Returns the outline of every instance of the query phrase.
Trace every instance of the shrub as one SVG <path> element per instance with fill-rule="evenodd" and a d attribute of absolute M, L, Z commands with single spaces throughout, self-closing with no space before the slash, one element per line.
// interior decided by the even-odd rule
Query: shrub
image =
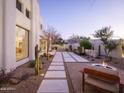
<path fill-rule="evenodd" d="M 92 48 L 92 44 L 90 43 L 88 39 L 81 39 L 80 42 L 80 46 L 83 47 L 85 48 L 83 49 L 91 49 Z"/>
<path fill-rule="evenodd" d="M 35 60 L 31 60 L 30 62 L 29 60 L 29 67 L 33 67 L 31 68 L 35 67 Z"/>

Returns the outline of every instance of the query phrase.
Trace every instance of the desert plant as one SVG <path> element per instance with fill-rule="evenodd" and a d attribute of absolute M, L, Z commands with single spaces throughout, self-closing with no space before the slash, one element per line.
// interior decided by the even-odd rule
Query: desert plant
<path fill-rule="evenodd" d="M 111 41 L 107 41 L 109 42 L 105 45 L 106 51 L 107 56 L 111 56 L 109 55 L 110 53 L 111 52 L 115 49 L 116 49 L 119 44 L 119 42 L 113 40 L 109 40 Z"/>
<path fill-rule="evenodd" d="M 39 73 L 39 67 L 40 69 L 39 62 L 39 58 L 38 56 L 35 60 L 35 74 L 38 75 Z"/>
<path fill-rule="evenodd" d="M 31 60 L 30 62 L 29 60 L 29 67 L 35 67 L 35 60 Z"/>
<path fill-rule="evenodd" d="M 98 38 L 103 42 L 104 50 L 106 54 L 107 59 L 108 57 L 112 57 L 110 55 L 110 51 L 111 53 L 114 49 L 118 48 L 116 47 L 121 43 L 116 41 L 117 40 L 113 40 L 111 39 L 113 35 L 113 31 L 109 28 L 111 27 L 105 27 L 101 29 L 96 31 L 95 34 L 92 35 L 97 38 Z"/>
<path fill-rule="evenodd" d="M 38 75 L 39 73 L 40 65 L 39 60 L 39 56 L 38 45 L 36 45 L 35 48 L 35 74 Z"/>

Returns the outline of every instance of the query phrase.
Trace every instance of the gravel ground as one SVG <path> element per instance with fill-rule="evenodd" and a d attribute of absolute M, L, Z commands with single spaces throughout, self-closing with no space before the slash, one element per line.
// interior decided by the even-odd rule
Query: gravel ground
<path fill-rule="evenodd" d="M 69 82 L 69 86 L 71 82 L 72 87 L 71 85 L 70 89 L 71 87 L 71 91 L 74 91 L 71 93 L 83 93 L 82 90 L 82 75 L 79 71 L 83 68 L 88 64 L 97 63 L 99 63 L 103 61 L 103 59 L 96 59 L 92 60 L 92 58 L 86 56 L 82 56 L 85 58 L 90 60 L 90 62 L 88 63 L 65 63 L 66 69 L 69 74 L 68 75 L 68 79 L 69 77 L 71 81 Z M 118 68 L 118 69 L 120 73 L 121 83 L 123 83 L 124 84 L 124 68 L 123 70 L 124 64 L 120 62 L 122 62 L 122 60 L 120 59 L 116 60 L 111 61 L 113 62 L 107 63 L 109 64 L 117 68 Z M 94 89 L 94 87 L 86 85 L 85 89 L 85 93 L 105 93 L 103 92 L 102 92 L 96 89 Z M 123 93 L 124 93 L 124 85 L 123 86 Z"/>
<path fill-rule="evenodd" d="M 6 83 L 0 85 L 0 93 L 36 93 L 38 89 L 40 84 L 42 81 L 44 77 L 39 75 L 37 77 L 34 73 L 36 72 L 34 72 L 34 68 L 30 68 L 29 65 L 29 63 L 25 63 L 27 64 L 22 65 L 19 67 L 14 71 L 13 72 L 15 77 L 18 77 L 24 75 L 26 73 L 30 74 L 29 75 L 26 79 L 22 81 L 18 84 L 10 84 L 10 83 L 6 81 Z M 84 67 L 85 67 L 86 64 L 97 63 L 101 62 L 104 60 L 102 59 L 95 59 L 90 57 L 84 56 L 83 57 L 85 58 L 91 61 L 88 63 L 65 63 L 64 66 L 65 64 L 66 73 L 68 81 L 70 93 L 83 93 L 82 90 L 82 76 L 80 72 L 79 71 Z M 122 59 L 113 59 L 113 61 L 109 63 L 109 64 L 118 68 L 119 70 L 123 75 L 121 75 L 121 83 L 122 81 L 124 85 L 124 60 Z M 44 63 L 43 67 L 42 65 L 42 70 L 40 70 L 40 73 L 44 73 L 45 74 L 51 62 L 52 59 L 52 57 L 48 63 L 47 60 L 45 58 L 41 58 Z M 102 93 L 102 92 L 93 88 L 94 87 L 88 86 L 86 84 L 86 89 L 85 93 Z M 124 86 L 123 89 L 124 91 Z"/>
<path fill-rule="evenodd" d="M 22 81 L 18 84 L 11 84 L 8 82 L 7 81 L 1 84 L 0 91 L 0 93 L 36 93 L 39 87 L 39 86 L 43 79 L 43 76 L 39 75 L 35 75 L 34 68 L 29 67 L 29 62 L 27 63 L 23 65 L 22 65 L 12 72 L 14 75 L 14 77 L 20 77 L 26 73 L 29 75 L 26 79 Z M 46 62 L 43 64 L 41 71 L 40 69 L 40 73 L 44 73 L 45 74 L 47 70 L 50 63 L 51 63 L 52 57 L 49 62 L 44 58 L 42 59 L 41 57 L 42 61 Z"/>

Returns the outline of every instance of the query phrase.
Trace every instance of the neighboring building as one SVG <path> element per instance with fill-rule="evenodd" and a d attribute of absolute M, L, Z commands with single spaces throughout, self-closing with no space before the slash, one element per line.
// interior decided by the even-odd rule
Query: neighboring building
<path fill-rule="evenodd" d="M 90 41 L 95 51 L 95 55 L 98 55 L 105 56 L 106 55 L 104 50 L 104 46 L 102 45 L 102 41 L 99 39 L 90 39 Z M 120 45 L 110 53 L 112 57 L 117 58 L 124 58 L 124 41 L 122 41 Z M 72 48 L 72 50 L 76 49 L 80 46 L 79 42 L 71 42 L 73 41 L 69 42 L 71 41 L 66 41 L 66 44 L 64 44 L 64 48 L 67 49 L 69 49 L 69 46 L 73 47 Z M 99 54 L 99 53 L 100 53 L 101 54 Z"/>
<path fill-rule="evenodd" d="M 66 49 L 70 49 L 68 48 L 72 47 L 72 50 L 77 49 L 78 49 L 79 45 L 80 47 L 79 41 L 80 43 L 79 37 L 77 40 L 76 38 L 74 39 L 65 40 L 64 48 Z"/>
<path fill-rule="evenodd" d="M 40 14 L 40 12 L 38 0 L 0 0 L 0 69 L 5 69 L 6 72 L 9 72 L 19 66 L 29 61 L 30 60 L 34 60 L 35 58 L 35 50 L 34 50 L 37 43 L 40 47 L 40 35 L 42 35 L 42 24 Z"/>
<path fill-rule="evenodd" d="M 105 55 L 104 46 L 102 45 L 102 41 L 98 39 L 91 39 L 90 41 L 92 44 L 94 48 L 95 51 L 96 49 L 97 53 L 98 55 L 100 50 L 100 55 Z M 124 52 L 123 45 L 124 47 L 124 42 L 120 42 L 122 43 L 115 49 L 111 52 L 111 56 L 117 58 L 124 58 L 124 57 L 123 54 L 124 56 Z"/>

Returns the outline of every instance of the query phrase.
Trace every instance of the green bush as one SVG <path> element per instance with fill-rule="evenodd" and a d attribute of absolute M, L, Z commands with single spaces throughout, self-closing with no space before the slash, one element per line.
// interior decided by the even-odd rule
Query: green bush
<path fill-rule="evenodd" d="M 80 46 L 83 47 L 85 48 L 83 49 L 91 49 L 92 48 L 92 44 L 90 43 L 88 39 L 81 39 L 80 42 Z"/>
<path fill-rule="evenodd" d="M 29 60 L 29 67 L 33 67 L 31 68 L 35 67 L 35 60 L 31 60 L 30 62 Z"/>

